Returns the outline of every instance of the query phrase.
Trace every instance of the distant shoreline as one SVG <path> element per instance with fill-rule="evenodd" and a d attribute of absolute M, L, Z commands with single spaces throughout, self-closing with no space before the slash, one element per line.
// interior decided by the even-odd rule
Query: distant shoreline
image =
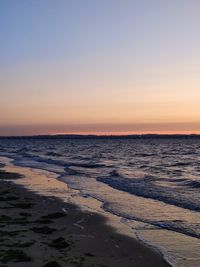
<path fill-rule="evenodd" d="M 195 139 L 200 139 L 200 134 L 141 134 L 121 135 L 89 135 L 79 134 L 81 135 L 73 134 L 61 134 L 51 135 L 47 135 L 43 134 L 45 135 L 34 135 L 26 136 L 28 135 L 16 136 L 0 136 L 0 139 L 159 139 L 175 139 L 173 138 L 180 139 L 186 139 L 190 138 Z"/>

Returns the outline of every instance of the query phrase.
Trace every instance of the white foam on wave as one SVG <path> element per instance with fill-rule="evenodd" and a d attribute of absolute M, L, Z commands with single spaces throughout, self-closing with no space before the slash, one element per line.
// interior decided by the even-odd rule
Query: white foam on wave
<path fill-rule="evenodd" d="M 156 245 L 152 242 L 151 241 L 147 241 L 145 238 L 144 239 L 140 233 L 140 230 L 137 230 L 136 228 L 135 232 L 137 239 L 141 241 L 143 243 L 149 247 L 158 251 L 169 264 L 173 267 L 177 267 L 177 263 L 176 259 L 173 255 L 173 254 L 168 252 L 166 248 L 162 247 L 163 246 Z"/>

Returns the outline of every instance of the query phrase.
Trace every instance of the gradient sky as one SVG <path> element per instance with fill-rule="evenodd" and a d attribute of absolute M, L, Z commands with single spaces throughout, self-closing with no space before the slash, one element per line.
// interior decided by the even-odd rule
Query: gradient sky
<path fill-rule="evenodd" d="M 0 0 L 0 7 L 0 135 L 14 135 L 52 133 L 88 133 L 107 134 L 114 133 L 172 133 L 200 132 L 200 0 L 41 0 Z"/>

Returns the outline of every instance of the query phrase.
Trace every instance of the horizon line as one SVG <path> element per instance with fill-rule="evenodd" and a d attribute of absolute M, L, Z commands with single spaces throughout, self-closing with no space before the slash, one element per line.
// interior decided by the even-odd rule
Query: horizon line
<path fill-rule="evenodd" d="M 90 133 L 86 134 L 72 133 L 73 134 L 68 133 L 64 134 L 50 134 L 46 133 L 48 134 L 43 134 L 25 135 L 0 135 L 0 138 L 34 138 L 57 137 L 95 137 L 99 138 L 104 137 L 145 137 L 165 137 L 169 136 L 173 137 L 178 136 L 187 137 L 200 137 L 200 133 L 142 133 L 124 134 L 94 134 Z"/>

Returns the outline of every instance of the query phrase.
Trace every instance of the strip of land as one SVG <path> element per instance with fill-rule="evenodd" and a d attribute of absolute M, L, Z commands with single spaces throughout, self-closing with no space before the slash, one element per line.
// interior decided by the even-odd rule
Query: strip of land
<path fill-rule="evenodd" d="M 78 206 L 66 203 L 59 199 L 36 194 L 19 185 L 12 183 L 13 179 L 21 179 L 19 174 L 5 172 L 1 170 L 0 173 L 0 267 L 66 267 L 70 266 L 83 267 L 156 267 L 165 267 L 169 266 L 159 253 L 145 246 L 136 240 L 118 233 L 111 227 L 106 224 L 106 218 L 95 213 L 81 211 Z"/>

